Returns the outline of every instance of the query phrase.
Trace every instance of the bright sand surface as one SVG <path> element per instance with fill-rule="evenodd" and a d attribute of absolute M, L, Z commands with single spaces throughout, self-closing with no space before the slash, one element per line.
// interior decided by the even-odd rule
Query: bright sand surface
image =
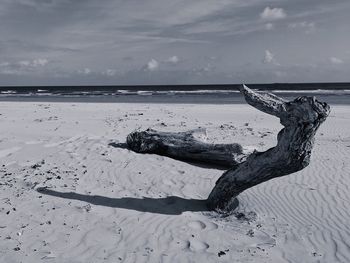
<path fill-rule="evenodd" d="M 350 106 L 333 106 L 331 114 L 318 132 L 310 166 L 300 172 L 264 183 L 246 191 L 239 196 L 240 205 L 236 214 L 223 218 L 214 213 L 206 211 L 204 202 L 216 180 L 224 171 L 202 167 L 160 156 L 137 154 L 126 149 L 109 146 L 113 142 L 124 142 L 127 134 L 136 129 L 152 128 L 165 131 L 181 131 L 203 127 L 208 128 L 208 142 L 238 142 L 247 147 L 264 150 L 275 145 L 277 132 L 282 128 L 276 118 L 262 113 L 247 105 L 232 105 L 68 103 L 0 102 L 0 262 L 182 262 L 350 262 Z M 40 187 L 48 187 L 47 191 L 41 193 L 36 190 Z"/>

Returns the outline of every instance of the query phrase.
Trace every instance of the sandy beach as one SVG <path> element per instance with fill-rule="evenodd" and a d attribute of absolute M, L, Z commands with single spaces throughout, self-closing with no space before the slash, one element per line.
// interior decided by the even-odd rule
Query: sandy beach
<path fill-rule="evenodd" d="M 204 202 L 223 170 L 212 169 L 156 155 L 134 153 L 116 144 L 125 142 L 127 134 L 137 129 L 151 128 L 163 131 L 182 131 L 207 127 L 208 142 L 237 142 L 249 149 L 265 150 L 275 145 L 277 133 L 281 128 L 278 119 L 263 113 L 245 104 L 224 105 L 195 104 L 88 103 L 0 102 L 0 262 L 58 262 L 62 263 L 107 262 L 350 262 L 350 188 L 350 106 L 333 104 L 331 114 L 317 133 L 315 146 L 310 166 L 300 172 L 284 177 L 271 180 L 246 191 L 239 196 L 240 205 L 234 214 L 224 217 L 207 210 Z"/>

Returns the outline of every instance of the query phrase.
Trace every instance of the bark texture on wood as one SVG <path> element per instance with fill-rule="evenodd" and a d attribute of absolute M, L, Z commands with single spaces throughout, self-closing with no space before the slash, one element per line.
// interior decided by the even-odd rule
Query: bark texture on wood
<path fill-rule="evenodd" d="M 261 111 L 278 117 L 284 127 L 278 134 L 278 142 L 276 146 L 264 152 L 244 153 L 241 144 L 208 144 L 195 139 L 193 131 L 176 133 L 160 132 L 150 129 L 146 131 L 132 133 L 127 136 L 127 143 L 129 148 L 140 153 L 152 153 L 164 155 L 178 159 L 204 162 L 231 167 L 217 181 L 207 200 L 207 204 L 210 209 L 225 212 L 232 210 L 237 204 L 237 196 L 245 190 L 256 185 L 274 178 L 294 173 L 306 167 L 309 163 L 315 134 L 320 125 L 329 116 L 330 108 L 326 103 L 317 101 L 314 97 L 298 97 L 294 101 L 288 102 L 272 94 L 254 92 L 244 85 L 239 89 L 246 99 L 247 103 Z"/>
<path fill-rule="evenodd" d="M 243 85 L 241 91 L 248 103 L 254 107 L 266 113 L 279 117 L 281 124 L 285 127 L 278 134 L 278 142 L 276 146 L 264 152 L 255 152 L 249 156 L 246 160 L 233 169 L 228 170 L 218 179 L 214 188 L 207 199 L 207 204 L 210 209 L 227 212 L 234 206 L 236 197 L 245 190 L 256 185 L 274 178 L 290 174 L 298 171 L 306 167 L 309 163 L 314 141 L 314 136 L 321 123 L 326 119 L 330 111 L 330 107 L 325 103 L 319 102 L 313 97 L 298 97 L 293 101 L 287 102 L 271 94 L 260 94 L 255 92 Z"/>
<path fill-rule="evenodd" d="M 171 157 L 177 159 L 182 160 L 197 161 L 227 167 L 232 167 L 245 160 L 246 156 L 240 144 L 211 144 L 203 142 L 195 138 L 194 134 L 199 133 L 206 138 L 206 133 L 204 129 L 185 132 L 180 132 L 176 133 L 170 132 L 161 132 L 150 129 L 140 132 L 138 131 L 131 133 L 127 136 L 127 144 L 130 150 L 140 153 L 152 153 Z"/>

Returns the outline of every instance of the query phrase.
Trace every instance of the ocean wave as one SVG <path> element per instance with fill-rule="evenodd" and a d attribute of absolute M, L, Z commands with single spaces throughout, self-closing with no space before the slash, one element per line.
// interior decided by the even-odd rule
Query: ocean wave
<path fill-rule="evenodd" d="M 77 97 L 81 96 L 83 97 L 90 96 L 88 97 L 105 96 L 169 96 L 173 96 L 180 95 L 178 96 L 189 95 L 201 96 L 206 95 L 229 95 L 234 96 L 236 93 L 238 96 L 239 90 L 219 90 L 221 89 L 213 90 L 144 90 L 131 90 L 125 89 L 111 90 L 77 91 L 60 90 L 54 91 L 49 90 L 39 89 L 35 91 L 28 91 L 10 90 L 6 90 L 0 91 L 0 97 L 9 97 L 16 96 L 20 97 L 25 96 L 40 96 L 42 97 L 47 96 L 51 96 L 55 97 L 59 96 L 66 97 Z M 350 89 L 336 90 L 327 89 L 301 90 L 276 90 L 278 89 L 266 91 L 271 93 L 301 95 L 313 94 L 328 95 L 350 95 Z"/>
<path fill-rule="evenodd" d="M 346 90 L 329 90 L 318 89 L 314 90 L 272 90 L 268 92 L 273 93 L 288 93 L 305 94 L 303 93 L 312 94 L 333 94 L 337 95 L 337 94 L 341 95 L 346 94 L 350 94 L 350 90 L 344 89 Z"/>

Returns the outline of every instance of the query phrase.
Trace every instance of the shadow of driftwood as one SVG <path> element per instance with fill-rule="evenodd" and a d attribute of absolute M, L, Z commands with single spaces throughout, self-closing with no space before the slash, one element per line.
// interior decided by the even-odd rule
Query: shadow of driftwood
<path fill-rule="evenodd" d="M 38 188 L 37 191 L 42 194 L 63 198 L 67 199 L 83 201 L 91 204 L 115 208 L 121 208 L 144 212 L 171 215 L 178 215 L 184 212 L 188 211 L 195 212 L 204 211 L 208 211 L 208 208 L 206 206 L 206 200 L 192 199 L 185 199 L 180 197 L 174 196 L 170 196 L 163 198 L 151 198 L 145 197 L 141 199 L 137 198 L 128 197 L 118 198 L 113 198 L 95 195 L 88 195 L 80 194 L 72 192 L 60 192 L 56 191 L 46 188 Z"/>
<path fill-rule="evenodd" d="M 194 161 L 190 161 L 179 158 L 175 158 L 165 155 L 160 155 L 163 156 L 170 158 L 187 163 L 188 164 L 199 167 L 209 169 L 226 170 L 233 167 L 221 165 L 214 164 L 201 162 Z M 116 148 L 127 149 L 131 151 L 133 150 L 129 149 L 127 144 L 125 143 L 119 143 L 111 142 L 113 143 L 109 143 L 108 145 Z M 161 154 L 156 154 L 159 155 Z"/>

